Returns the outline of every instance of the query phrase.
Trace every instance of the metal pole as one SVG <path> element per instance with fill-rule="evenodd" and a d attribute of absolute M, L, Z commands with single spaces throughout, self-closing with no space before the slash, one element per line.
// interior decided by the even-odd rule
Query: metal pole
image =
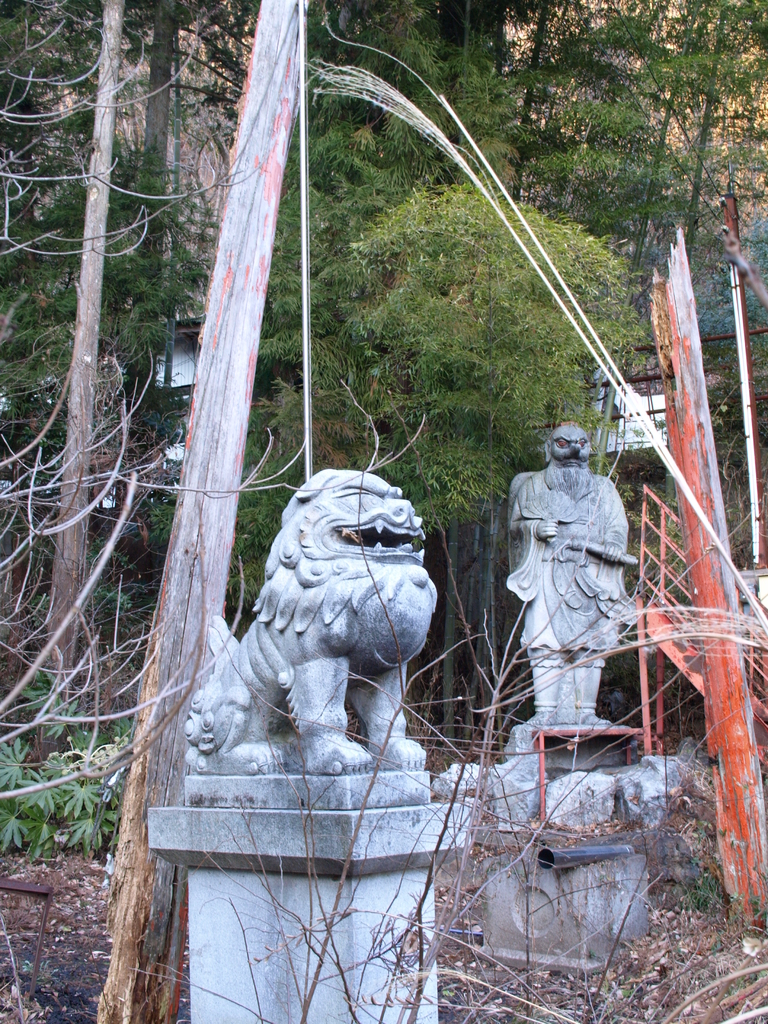
<path fill-rule="evenodd" d="M 301 249 L 302 333 L 304 437 L 304 461 L 306 482 L 313 476 L 311 365 L 310 320 L 309 241 L 307 141 L 306 78 L 306 9 L 305 0 L 299 0 L 299 105 Z"/>
<path fill-rule="evenodd" d="M 730 266 L 731 287 L 735 324 L 735 329 L 741 386 L 741 392 L 748 467 L 753 556 L 755 567 L 765 567 L 768 563 L 768 545 L 763 522 L 763 495 L 762 474 L 750 339 L 744 285 L 736 267 Z M 732 192 L 721 198 L 726 229 L 739 239 L 738 213 L 736 199 Z"/>

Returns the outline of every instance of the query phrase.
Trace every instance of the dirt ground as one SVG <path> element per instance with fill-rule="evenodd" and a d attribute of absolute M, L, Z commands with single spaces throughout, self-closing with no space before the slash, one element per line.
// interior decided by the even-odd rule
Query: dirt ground
<path fill-rule="evenodd" d="M 102 862 L 69 852 L 46 862 L 30 863 L 22 856 L 0 857 L 0 876 L 54 886 L 54 897 L 48 921 L 34 999 L 23 998 L 26 1022 L 44 1021 L 48 1024 L 89 1024 L 96 1020 L 98 999 L 108 971 L 112 941 L 106 930 L 108 879 Z M 29 897 L 0 892 L 0 910 L 25 997 L 29 986 L 43 903 Z M 14 977 L 6 938 L 0 930 L 0 1023 L 18 1024 L 19 1016 Z M 188 986 L 184 986 L 178 1024 L 189 1024 Z"/>
<path fill-rule="evenodd" d="M 700 808 L 688 801 L 667 825 L 676 834 L 684 836 L 701 872 L 698 879 L 683 885 L 673 881 L 659 882 L 651 890 L 650 935 L 631 944 L 620 944 L 607 970 L 584 975 L 537 971 L 514 971 L 493 963 L 471 931 L 448 939 L 440 959 L 440 1024 L 508 1024 L 513 1021 L 533 1020 L 572 1024 L 632 1024 L 642 1021 L 660 1024 L 685 998 L 739 967 L 764 967 L 725 989 L 720 1007 L 708 1018 L 711 1024 L 768 1003 L 768 954 L 758 934 L 746 927 L 724 898 L 712 854 L 715 836 L 710 814 L 699 817 Z M 112 942 L 106 930 L 106 873 L 101 862 L 70 853 L 46 862 L 31 864 L 19 855 L 0 858 L 0 874 L 55 886 L 55 893 L 34 1000 L 24 1000 L 25 1020 L 61 1024 L 88 1024 L 95 1020 L 99 994 L 107 972 Z M 28 986 L 42 905 L 13 895 L 0 895 L 0 910 L 24 991 Z M 5 937 L 0 930 L 0 1022 L 19 1022 L 14 978 Z M 679 1019 L 701 1024 L 718 992 L 714 990 L 699 998 Z M 178 1024 L 189 1024 L 188 985 L 184 984 Z"/>

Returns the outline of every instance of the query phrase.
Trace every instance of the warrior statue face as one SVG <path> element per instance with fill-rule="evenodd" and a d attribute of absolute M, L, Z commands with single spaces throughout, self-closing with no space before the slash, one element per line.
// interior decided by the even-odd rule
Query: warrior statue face
<path fill-rule="evenodd" d="M 588 461 L 591 449 L 589 438 L 582 428 L 575 424 L 568 424 L 559 425 L 553 432 L 546 443 L 545 450 L 547 463 L 552 462 L 558 467 L 588 469 Z"/>
<path fill-rule="evenodd" d="M 578 502 L 592 488 L 592 473 L 589 467 L 590 442 L 586 434 L 577 424 L 562 424 L 554 430 L 546 444 L 545 451 L 548 465 L 545 472 L 547 483 L 550 488 L 564 493 L 573 500 Z"/>

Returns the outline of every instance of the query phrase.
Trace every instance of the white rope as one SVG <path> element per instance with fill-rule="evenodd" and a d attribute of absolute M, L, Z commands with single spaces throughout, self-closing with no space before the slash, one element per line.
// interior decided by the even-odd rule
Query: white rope
<path fill-rule="evenodd" d="M 623 400 L 629 412 L 639 420 L 649 441 L 674 479 L 733 576 L 739 589 L 768 635 L 768 617 L 732 560 L 730 554 L 702 509 L 685 477 L 670 453 L 659 430 L 648 414 L 639 395 L 624 378 L 614 360 L 560 274 L 518 206 L 514 202 L 489 163 L 446 99 L 424 85 L 447 112 L 465 137 L 480 164 L 477 172 L 469 163 L 463 150 L 455 146 L 430 118 L 397 90 L 375 75 L 356 67 L 337 67 L 318 62 L 312 67 L 324 85 L 317 91 L 367 100 L 404 121 L 435 145 L 459 166 L 492 207 L 598 365 Z M 489 178 L 494 182 L 563 290 L 570 305 L 589 333 L 585 333 L 562 297 L 510 223 L 490 185 Z"/>
<path fill-rule="evenodd" d="M 305 480 L 309 481 L 313 473 L 312 430 L 312 383 L 311 360 L 310 307 L 309 213 L 307 142 L 306 77 L 306 0 L 299 0 L 299 112 L 300 168 L 301 270 L 303 386 L 304 449 Z"/>

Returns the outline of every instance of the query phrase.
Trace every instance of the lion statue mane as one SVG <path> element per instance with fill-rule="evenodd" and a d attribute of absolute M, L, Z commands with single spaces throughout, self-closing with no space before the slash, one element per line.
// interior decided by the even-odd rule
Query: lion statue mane
<path fill-rule="evenodd" d="M 282 526 L 266 563 L 265 582 L 254 608 L 257 618 L 239 644 L 221 616 L 212 622 L 207 639 L 214 661 L 212 676 L 194 697 L 185 730 L 190 746 L 187 760 L 194 772 L 217 774 L 267 774 L 279 771 L 324 775 L 368 772 L 379 756 L 385 769 L 422 770 L 425 758 L 422 748 L 407 736 L 402 704 L 408 662 L 423 648 L 436 601 L 436 590 L 423 566 L 423 551 L 413 549 L 415 540 L 423 540 L 422 522 L 402 492 L 372 473 L 344 470 L 320 471 L 294 494 L 282 515 Z M 352 706 L 360 723 L 363 743 L 348 739 L 345 700 Z"/>

